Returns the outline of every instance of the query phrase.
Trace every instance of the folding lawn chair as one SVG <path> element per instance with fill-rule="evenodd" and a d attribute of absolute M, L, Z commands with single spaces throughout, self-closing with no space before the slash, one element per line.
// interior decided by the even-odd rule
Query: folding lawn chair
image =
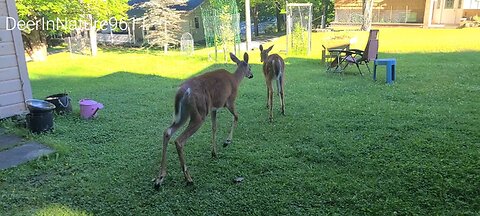
<path fill-rule="evenodd" d="M 345 64 L 342 69 L 343 71 L 349 64 L 355 64 L 362 76 L 363 74 L 359 66 L 361 64 L 365 64 L 370 73 L 370 69 L 368 63 L 376 59 L 378 55 L 378 46 L 379 46 L 377 37 L 378 35 L 378 30 L 371 30 L 369 35 L 369 39 L 366 46 L 364 50 L 360 50 L 356 49 L 345 50 L 340 52 L 343 56 L 337 66 L 338 69 L 339 65 Z"/>

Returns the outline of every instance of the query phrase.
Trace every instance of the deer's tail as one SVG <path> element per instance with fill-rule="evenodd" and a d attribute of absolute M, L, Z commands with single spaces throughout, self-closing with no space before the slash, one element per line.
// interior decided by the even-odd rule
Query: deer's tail
<path fill-rule="evenodd" d="M 187 90 L 180 90 L 177 94 L 175 100 L 175 107 L 174 120 L 176 124 L 181 124 L 186 121 L 186 120 L 188 117 L 187 112 L 187 108 L 188 108 L 186 103 L 188 98 L 191 93 L 191 89 L 189 88 L 185 89 Z"/>
<path fill-rule="evenodd" d="M 276 77 L 276 81 L 278 93 L 279 96 L 281 92 L 283 92 L 284 73 L 283 69 L 282 64 L 280 61 L 279 61 L 278 61 L 274 63 L 274 68 Z"/>

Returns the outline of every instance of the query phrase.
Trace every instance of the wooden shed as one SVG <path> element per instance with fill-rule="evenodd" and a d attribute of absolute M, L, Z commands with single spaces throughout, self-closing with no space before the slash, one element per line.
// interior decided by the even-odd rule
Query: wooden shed
<path fill-rule="evenodd" d="M 19 29 L 17 28 L 10 30 L 13 26 L 12 19 L 18 21 L 18 15 L 15 3 L 15 0 L 0 0 L 0 119 L 2 119 L 17 115 L 24 114 L 28 112 L 24 101 L 32 98 L 32 94 L 30 82 L 26 65 L 25 54 L 21 33 Z M 10 16 L 10 20 L 6 18 Z"/>

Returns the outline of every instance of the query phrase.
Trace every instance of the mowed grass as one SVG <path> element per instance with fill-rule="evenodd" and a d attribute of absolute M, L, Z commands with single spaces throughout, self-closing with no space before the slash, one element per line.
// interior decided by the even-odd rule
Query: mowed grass
<path fill-rule="evenodd" d="M 411 28 L 380 28 L 379 36 L 379 52 L 384 53 L 421 53 L 444 52 L 478 51 L 480 47 L 479 37 L 480 33 L 478 29 L 469 28 L 465 29 L 433 29 Z M 312 42 L 313 47 L 321 47 L 321 43 L 327 45 L 341 42 L 348 43 L 351 38 L 357 38 L 356 42 L 351 45 L 353 48 L 364 49 L 368 39 L 368 32 L 356 31 L 342 31 L 338 32 L 330 32 L 313 34 L 314 39 Z M 332 38 L 344 38 L 339 40 L 332 40 Z"/>
<path fill-rule="evenodd" d="M 208 61 L 205 49 L 192 58 L 174 52 L 168 55 L 155 52 L 132 50 L 105 50 L 96 58 L 72 56 L 64 53 L 50 56 L 48 62 L 28 64 L 35 99 L 67 91 L 75 103 L 73 115 L 55 118 L 55 133 L 33 136 L 5 121 L 2 125 L 55 148 L 57 153 L 9 170 L 0 171 L 0 215 L 75 215 L 79 214 L 112 215 L 320 215 L 328 214 L 351 215 L 373 214 L 378 215 L 480 215 L 480 118 L 478 110 L 480 103 L 480 41 L 476 40 L 480 34 L 478 29 L 458 30 L 380 29 L 380 58 L 397 57 L 398 80 L 393 86 L 384 85 L 385 69 L 380 65 L 378 82 L 373 82 L 368 71 L 364 77 L 358 75 L 355 67 L 351 67 L 343 74 L 328 74 L 319 60 L 320 44 L 331 43 L 329 32 L 314 34 L 314 52 L 310 57 L 286 56 L 286 116 L 280 115 L 278 98 L 275 94 L 275 122 L 269 124 L 266 104 L 266 92 L 257 50 L 250 53 L 254 78 L 242 81 L 236 105 L 240 116 L 232 145 L 226 148 L 219 147 L 219 159 L 212 159 L 210 154 L 211 124 L 208 116 L 204 126 L 186 143 L 186 161 L 196 186 L 186 188 L 174 145 L 168 146 L 168 178 L 160 191 L 155 191 L 151 180 L 158 174 L 161 155 L 161 141 L 163 132 L 172 120 L 173 98 L 178 85 L 187 77 L 217 68 L 235 69 L 234 63 L 216 64 Z M 104 103 L 106 108 L 99 113 L 99 118 L 91 121 L 80 120 L 77 100 L 88 97 Z M 231 122 L 231 115 L 226 110 L 219 112 L 218 144 L 226 138 Z M 274 52 L 282 49 L 283 41 L 278 39 Z M 246 178 L 242 183 L 234 184 L 233 179 L 240 176 Z"/>

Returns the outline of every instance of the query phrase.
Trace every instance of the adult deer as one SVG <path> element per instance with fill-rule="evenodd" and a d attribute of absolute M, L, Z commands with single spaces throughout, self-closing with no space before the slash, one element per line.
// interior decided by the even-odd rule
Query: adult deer
<path fill-rule="evenodd" d="M 284 93 L 285 75 L 285 64 L 283 58 L 276 54 L 269 55 L 269 53 L 272 49 L 273 45 L 268 48 L 269 49 L 264 50 L 262 45 L 260 45 L 261 57 L 261 62 L 263 62 L 263 71 L 265 78 L 267 89 L 267 106 L 269 109 L 269 115 L 270 121 L 273 121 L 273 90 L 272 81 L 275 79 L 279 96 L 280 96 L 281 107 L 281 111 L 284 116 L 285 114 L 285 97 Z"/>
<path fill-rule="evenodd" d="M 237 125 L 238 115 L 235 109 L 235 101 L 239 85 L 244 77 L 253 78 L 250 67 L 248 64 L 249 57 L 247 53 L 244 54 L 244 60 L 240 61 L 234 54 L 230 53 L 231 60 L 237 64 L 237 69 L 233 74 L 223 69 L 213 71 L 190 79 L 181 84 L 175 96 L 175 107 L 174 120 L 170 127 L 165 130 L 163 138 L 163 143 L 161 169 L 158 177 L 156 178 L 154 186 L 157 190 L 164 181 L 167 174 L 167 147 L 170 139 L 177 130 L 190 118 L 190 122 L 185 130 L 175 141 L 175 143 L 181 167 L 187 184 L 192 184 L 193 180 L 189 174 L 185 161 L 184 148 L 187 139 L 190 137 L 200 128 L 209 112 L 211 113 L 212 125 L 212 157 L 216 157 L 216 129 L 217 125 L 216 118 L 217 110 L 221 108 L 226 107 L 233 116 L 233 121 L 229 135 L 224 144 L 225 147 L 232 142 L 233 132 Z"/>

